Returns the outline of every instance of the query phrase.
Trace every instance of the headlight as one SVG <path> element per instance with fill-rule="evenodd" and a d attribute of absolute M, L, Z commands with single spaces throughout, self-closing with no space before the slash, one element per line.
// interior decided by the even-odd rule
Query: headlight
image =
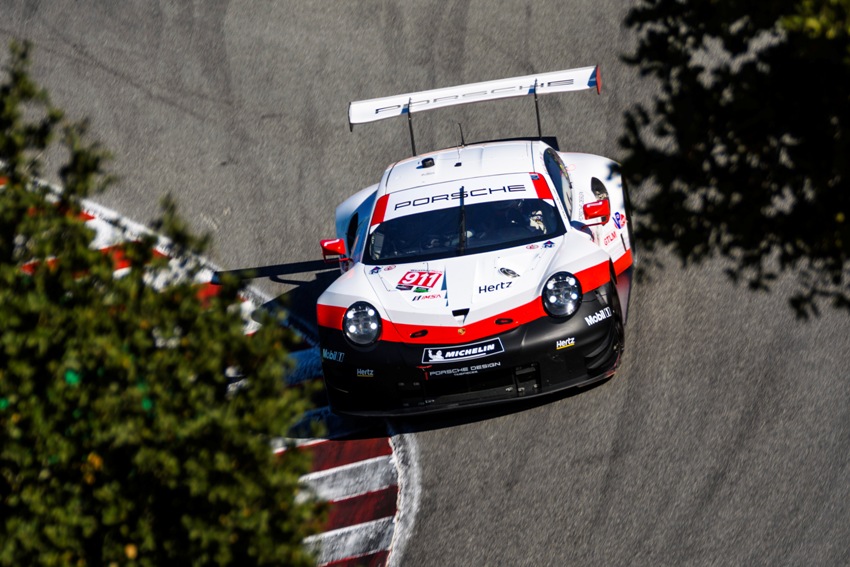
<path fill-rule="evenodd" d="M 375 342 L 380 335 L 381 329 L 381 320 L 376 309 L 368 303 L 360 301 L 353 304 L 346 312 L 343 318 L 343 332 L 346 338 L 354 344 L 361 346 L 366 346 Z"/>
<path fill-rule="evenodd" d="M 582 298 L 581 285 L 577 278 L 572 274 L 568 272 L 558 272 L 551 276 L 544 285 L 542 293 L 542 300 L 544 308 L 549 315 L 553 317 L 568 317 L 574 314 L 579 308 Z"/>

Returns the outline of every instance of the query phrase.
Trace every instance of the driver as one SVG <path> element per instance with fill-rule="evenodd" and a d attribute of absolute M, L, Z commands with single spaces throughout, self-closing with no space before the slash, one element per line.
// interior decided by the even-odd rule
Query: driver
<path fill-rule="evenodd" d="M 535 206 L 533 209 L 527 212 L 526 216 L 528 220 L 528 224 L 531 230 L 546 234 L 546 227 L 543 220 L 543 211 Z"/>

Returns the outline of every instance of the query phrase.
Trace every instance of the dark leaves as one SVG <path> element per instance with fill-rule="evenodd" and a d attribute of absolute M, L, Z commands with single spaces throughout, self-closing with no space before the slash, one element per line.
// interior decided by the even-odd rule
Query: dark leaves
<path fill-rule="evenodd" d="M 814 35 L 784 24 L 797 13 L 797 2 L 772 2 L 756 9 L 728 0 L 689 2 L 654 0 L 632 9 L 626 22 L 640 31 L 638 50 L 624 59 L 658 81 L 661 89 L 650 107 L 638 106 L 625 115 L 625 133 L 619 142 L 627 151 L 622 170 L 633 187 L 641 187 L 635 198 L 640 239 L 653 245 L 668 246 L 685 262 L 699 262 L 718 253 L 732 262 L 731 274 L 752 289 L 767 289 L 776 269 L 800 273 L 802 292 L 791 301 L 795 311 L 810 310 L 812 302 L 829 298 L 839 308 L 848 305 L 847 261 L 850 244 L 846 216 L 850 207 L 847 173 L 847 128 L 850 123 L 850 71 L 847 35 Z"/>

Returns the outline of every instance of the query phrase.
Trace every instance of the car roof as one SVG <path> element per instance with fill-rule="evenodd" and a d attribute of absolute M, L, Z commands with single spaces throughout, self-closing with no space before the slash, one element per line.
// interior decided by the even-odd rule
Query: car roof
<path fill-rule="evenodd" d="M 412 157 L 392 165 L 386 172 L 379 194 L 385 194 L 416 187 L 472 178 L 522 172 L 526 173 L 534 171 L 533 147 L 543 142 L 524 140 L 513 140 L 461 146 L 433 152 Z"/>

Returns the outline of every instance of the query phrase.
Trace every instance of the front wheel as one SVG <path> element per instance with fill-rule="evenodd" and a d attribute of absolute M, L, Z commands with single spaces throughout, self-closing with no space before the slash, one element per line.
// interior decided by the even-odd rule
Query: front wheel
<path fill-rule="evenodd" d="M 620 363 L 624 348 L 625 331 L 620 302 L 615 284 L 613 280 L 599 292 L 600 299 L 611 311 L 610 324 L 606 335 L 594 350 L 586 354 L 585 361 L 588 375 L 594 378 L 609 377 L 613 375 Z"/>

